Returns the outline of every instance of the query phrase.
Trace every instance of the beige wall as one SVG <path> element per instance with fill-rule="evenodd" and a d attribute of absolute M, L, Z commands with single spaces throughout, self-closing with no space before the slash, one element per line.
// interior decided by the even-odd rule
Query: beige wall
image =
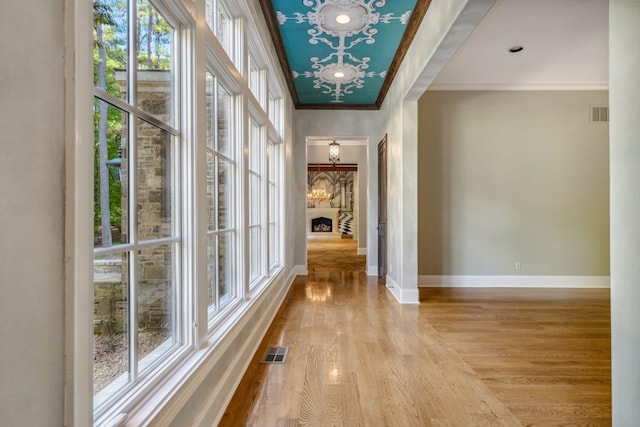
<path fill-rule="evenodd" d="M 58 427 L 63 425 L 64 365 L 64 233 L 64 177 L 63 173 L 65 148 L 64 127 L 65 94 L 64 65 L 64 0 L 2 1 L 0 17 L 0 93 L 0 147 L 0 223 L 2 227 L 0 242 L 0 364 L 0 425 L 10 427 L 36 426 L 43 427 Z"/>
<path fill-rule="evenodd" d="M 608 93 L 603 91 L 539 92 L 534 91 L 472 92 L 457 91 L 445 92 L 429 91 L 419 101 L 419 188 L 418 195 L 419 275 L 534 275 L 597 276 L 609 274 L 609 181 L 608 124 L 589 122 L 590 105 L 608 105 Z M 521 270 L 515 270 L 515 262 L 521 262 Z"/>

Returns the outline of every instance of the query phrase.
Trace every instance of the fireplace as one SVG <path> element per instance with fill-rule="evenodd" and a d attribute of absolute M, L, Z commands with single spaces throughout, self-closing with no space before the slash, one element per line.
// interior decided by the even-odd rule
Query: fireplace
<path fill-rule="evenodd" d="M 332 227 L 333 223 L 332 219 L 324 217 L 319 217 L 311 220 L 311 232 L 332 232 L 333 228 Z"/>
<path fill-rule="evenodd" d="M 338 222 L 339 208 L 322 207 L 324 208 L 307 208 L 307 218 L 306 229 L 308 238 L 339 238 L 342 236 L 338 231 Z"/>

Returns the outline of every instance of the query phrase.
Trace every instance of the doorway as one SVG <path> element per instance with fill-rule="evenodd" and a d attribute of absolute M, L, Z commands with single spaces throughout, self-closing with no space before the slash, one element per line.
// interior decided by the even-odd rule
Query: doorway
<path fill-rule="evenodd" d="M 386 235 L 387 213 L 387 135 L 385 135 L 378 145 L 378 223 L 377 227 L 378 233 L 378 277 L 386 284 L 387 264 L 387 240 Z"/>
<path fill-rule="evenodd" d="M 353 263 L 362 264 L 366 267 L 369 229 L 373 228 L 368 224 L 369 210 L 368 198 L 369 182 L 368 158 L 369 154 L 368 137 L 307 137 L 307 187 L 305 217 L 307 268 L 311 271 L 312 256 L 316 261 L 323 249 L 331 251 L 327 245 L 332 241 L 339 247 L 344 249 L 344 254 L 353 258 Z M 329 162 L 329 144 L 335 140 L 340 146 L 339 159 L 335 165 Z M 371 260 L 375 263 L 375 254 Z"/>

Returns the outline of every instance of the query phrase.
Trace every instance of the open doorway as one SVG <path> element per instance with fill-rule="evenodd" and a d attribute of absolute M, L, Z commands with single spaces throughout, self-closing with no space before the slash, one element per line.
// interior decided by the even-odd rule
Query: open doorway
<path fill-rule="evenodd" d="M 307 268 L 309 272 L 339 270 L 359 270 L 366 271 L 368 202 L 367 198 L 368 186 L 368 148 L 366 144 L 369 138 L 342 138 L 324 137 L 324 138 L 307 138 L 307 201 L 305 213 L 307 257 Z M 335 164 L 329 162 L 329 145 L 335 141 L 339 146 L 339 158 Z"/>

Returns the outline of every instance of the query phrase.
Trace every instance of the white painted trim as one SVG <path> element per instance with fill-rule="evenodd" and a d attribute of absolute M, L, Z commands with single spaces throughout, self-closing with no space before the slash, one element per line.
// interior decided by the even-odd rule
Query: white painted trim
<path fill-rule="evenodd" d="M 93 417 L 92 378 L 92 340 L 91 321 L 93 317 L 93 287 L 85 285 L 93 282 L 93 240 L 91 231 L 93 226 L 93 211 L 88 201 L 93 199 L 93 146 L 86 141 L 93 141 L 93 77 L 92 62 L 93 48 L 91 35 L 93 18 L 93 9 L 90 3 L 82 0 L 66 0 L 65 4 L 65 44 L 64 49 L 65 97 L 65 193 L 65 262 L 64 329 L 65 333 L 64 406 L 64 426 L 75 427 L 92 425 Z"/>
<path fill-rule="evenodd" d="M 131 410 L 127 417 L 127 425 L 151 425 L 162 427 L 174 424 L 191 399 L 195 398 L 203 382 L 207 381 L 215 372 L 225 372 L 211 387 L 207 396 L 203 396 L 204 404 L 198 406 L 198 418 L 201 426 L 205 419 L 208 425 L 216 425 L 222 416 L 257 349 L 284 300 L 296 276 L 291 274 L 286 278 L 276 280 L 253 300 L 248 300 L 246 305 L 239 309 L 239 320 L 221 336 L 210 336 L 209 346 L 195 353 L 172 374 L 169 383 L 162 385 L 167 392 L 158 391 L 160 395 L 168 397 L 162 402 L 158 402 L 152 398 Z M 232 350 L 234 342 L 240 338 L 243 342 L 241 350 L 229 358 L 226 352 Z"/>
<path fill-rule="evenodd" d="M 367 255 L 367 249 L 366 247 L 362 248 L 358 247 L 357 250 L 357 255 Z"/>
<path fill-rule="evenodd" d="M 372 265 L 367 267 L 367 276 L 372 276 L 377 277 L 378 275 L 378 266 L 376 265 Z"/>
<path fill-rule="evenodd" d="M 401 288 L 395 280 L 391 276 L 387 275 L 386 280 L 386 288 L 394 297 L 400 304 L 419 304 L 419 292 L 417 288 L 413 289 L 405 289 Z"/>
<path fill-rule="evenodd" d="M 542 275 L 499 275 L 495 276 L 487 275 L 444 275 L 440 276 L 422 275 L 418 277 L 418 287 L 511 287 L 515 288 L 520 287 L 549 288 L 610 288 L 610 276 L 564 276 Z"/>
<path fill-rule="evenodd" d="M 494 84 L 472 83 L 449 83 L 433 84 L 427 89 L 430 91 L 516 91 L 565 91 L 588 90 L 609 90 L 608 82 L 596 82 L 594 83 L 581 83 L 569 84 L 565 83 L 555 84 L 551 83 L 543 84 Z"/>
<path fill-rule="evenodd" d="M 225 374 L 219 383 L 217 389 L 210 396 L 202 407 L 193 424 L 198 427 L 205 427 L 218 424 L 223 416 L 226 409 L 251 362 L 253 357 L 267 332 L 277 313 L 287 295 L 290 288 L 296 277 L 292 272 L 286 280 L 286 285 L 283 289 L 269 306 L 263 317 L 254 323 L 254 328 L 252 332 L 246 336 L 242 350 L 232 364 L 225 368 Z"/>
<path fill-rule="evenodd" d="M 291 270 L 290 276 L 294 277 L 298 275 L 304 276 L 308 275 L 308 270 L 306 265 L 295 265 Z"/>

